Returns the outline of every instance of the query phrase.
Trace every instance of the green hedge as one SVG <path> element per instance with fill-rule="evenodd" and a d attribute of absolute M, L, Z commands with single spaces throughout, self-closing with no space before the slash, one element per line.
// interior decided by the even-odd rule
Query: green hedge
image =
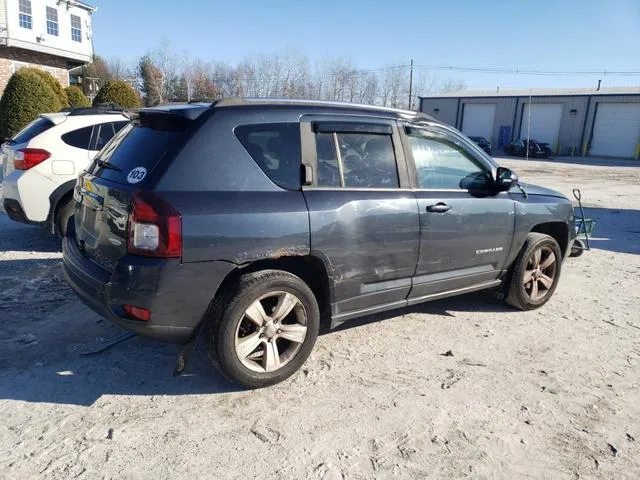
<path fill-rule="evenodd" d="M 120 80 L 112 80 L 105 83 L 99 91 L 93 102 L 94 106 L 104 103 L 115 103 L 124 108 L 140 108 L 140 100 L 137 94 L 130 85 Z"/>
<path fill-rule="evenodd" d="M 62 107 L 60 101 L 48 83 L 38 74 L 29 69 L 21 69 L 12 75 L 0 100 L 0 135 L 5 138 L 13 136 L 42 113 L 58 112 Z"/>
<path fill-rule="evenodd" d="M 66 93 L 69 101 L 69 106 L 74 108 L 81 107 L 90 107 L 92 102 L 87 98 L 79 87 L 75 86 L 70 86 L 65 88 Z"/>
<path fill-rule="evenodd" d="M 50 87 L 56 95 L 62 107 L 66 107 L 70 105 L 69 104 L 67 94 L 61 85 L 59 81 L 48 72 L 34 67 L 26 67 L 19 70 L 24 71 L 31 72 L 41 77 Z"/>

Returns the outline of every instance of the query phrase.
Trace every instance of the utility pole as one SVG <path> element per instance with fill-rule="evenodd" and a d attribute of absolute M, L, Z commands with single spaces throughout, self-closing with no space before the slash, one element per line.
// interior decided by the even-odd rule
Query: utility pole
<path fill-rule="evenodd" d="M 414 63 L 413 59 L 411 59 L 410 64 L 410 68 L 409 89 L 409 101 L 408 105 L 409 105 L 408 109 L 412 111 L 412 93 L 413 73 L 413 67 Z"/>

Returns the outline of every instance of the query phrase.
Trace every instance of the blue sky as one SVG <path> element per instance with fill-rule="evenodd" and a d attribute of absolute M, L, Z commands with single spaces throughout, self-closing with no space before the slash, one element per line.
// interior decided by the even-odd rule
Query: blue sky
<path fill-rule="evenodd" d="M 94 46 L 97 53 L 105 57 L 119 57 L 129 63 L 161 44 L 163 38 L 167 39 L 173 52 L 209 60 L 221 60 L 234 64 L 248 54 L 279 52 L 287 49 L 307 54 L 312 63 L 328 56 L 347 56 L 361 69 L 373 69 L 392 64 L 407 63 L 412 57 L 417 65 L 441 65 L 553 71 L 640 71 L 640 0 L 503 0 L 403 0 L 399 1 L 325 0 L 317 2 L 306 0 L 182 0 L 133 1 L 129 0 L 88 1 L 99 8 L 94 17 Z M 452 79 L 464 81 L 470 89 L 502 88 L 592 86 L 601 78 L 604 86 L 640 85 L 640 76 L 538 76 L 439 71 L 431 73 L 439 80 Z"/>

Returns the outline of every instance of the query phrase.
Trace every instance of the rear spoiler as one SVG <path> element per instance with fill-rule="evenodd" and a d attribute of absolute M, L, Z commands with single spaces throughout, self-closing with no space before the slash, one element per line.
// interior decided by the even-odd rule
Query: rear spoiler
<path fill-rule="evenodd" d="M 58 125 L 62 123 L 66 120 L 67 116 L 68 115 L 61 115 L 58 113 L 52 113 L 50 114 L 41 114 L 40 117 L 45 119 L 51 122 L 55 125 Z"/>

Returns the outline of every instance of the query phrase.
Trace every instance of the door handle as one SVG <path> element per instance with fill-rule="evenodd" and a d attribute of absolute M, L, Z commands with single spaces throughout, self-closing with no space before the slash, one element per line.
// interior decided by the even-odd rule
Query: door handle
<path fill-rule="evenodd" d="M 427 212 L 434 213 L 444 213 L 450 210 L 451 206 L 441 202 L 438 203 L 434 205 L 430 205 L 426 207 Z"/>

